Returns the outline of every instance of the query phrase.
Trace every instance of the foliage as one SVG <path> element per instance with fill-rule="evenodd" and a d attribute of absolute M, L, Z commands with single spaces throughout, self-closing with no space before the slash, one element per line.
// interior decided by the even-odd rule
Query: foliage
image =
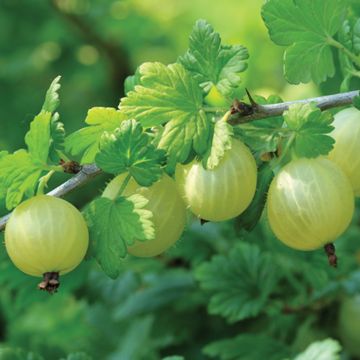
<path fill-rule="evenodd" d="M 248 210 L 233 221 L 217 224 L 207 223 L 202 226 L 190 216 L 187 230 L 174 248 L 155 258 L 141 259 L 127 255 L 127 247 L 138 241 L 151 241 L 157 233 L 142 195 L 120 196 L 113 200 L 95 196 L 106 181 L 85 187 L 86 198 L 93 199 L 84 209 L 90 232 L 91 243 L 87 261 L 64 278 L 59 293 L 51 297 L 35 291 L 36 281 L 20 273 L 9 260 L 4 247 L 0 253 L 0 358 L 88 360 L 93 359 L 175 360 L 190 359 L 337 359 L 351 355 L 337 329 L 337 313 L 344 294 L 353 295 L 360 292 L 359 257 L 359 202 L 352 224 L 336 243 L 339 269 L 330 268 L 322 250 L 299 252 L 284 246 L 272 235 L 263 211 L 269 185 L 275 173 L 292 158 L 326 156 L 332 147 L 332 111 L 321 111 L 313 104 L 301 103 L 291 106 L 283 115 L 232 126 L 238 115 L 228 112 L 235 99 L 246 102 L 245 86 L 253 92 L 274 82 L 273 89 L 283 97 L 295 98 L 280 75 L 282 50 L 257 37 L 262 24 L 236 41 L 215 31 L 219 24 L 246 27 L 246 18 L 256 18 L 261 6 L 240 12 L 236 1 L 220 5 L 224 12 L 229 5 L 233 18 L 222 16 L 214 27 L 205 20 L 197 20 L 190 35 L 189 46 L 185 51 L 184 39 L 194 16 L 184 15 L 187 2 L 148 2 L 107 0 L 103 2 L 73 0 L 66 2 L 53 1 L 53 5 L 60 17 L 56 19 L 47 4 L 19 5 L 6 1 L 0 5 L 0 28 L 13 29 L 12 20 L 34 15 L 34 20 L 19 22 L 19 34 L 10 45 L 20 49 L 18 39 L 39 40 L 36 67 L 25 49 L 12 53 L 6 48 L 0 58 L 0 88 L 9 88 L 0 101 L 5 109 L 14 100 L 22 106 L 7 114 L 13 123 L 9 135 L 2 135 L 6 126 L 0 121 L 0 145 L 0 165 L 0 209 L 3 214 L 47 185 L 51 188 L 67 179 L 59 160 L 77 160 L 82 164 L 95 163 L 107 173 L 113 175 L 128 173 L 142 186 L 151 186 L 164 172 L 173 173 L 177 163 L 187 163 L 196 158 L 208 169 L 216 168 L 230 148 L 233 136 L 250 146 L 259 168 L 257 192 Z M 316 83 L 315 93 L 359 89 L 360 13 L 356 1 L 267 0 L 260 12 L 273 42 L 284 47 L 284 75 L 289 83 Z M 65 74 L 60 96 L 60 77 L 55 78 L 48 89 L 40 113 L 34 110 L 42 100 L 33 88 L 59 73 Z M 85 26 L 85 42 L 67 33 L 59 24 L 60 19 Z M 267 96 L 251 95 L 258 105 L 281 103 L 281 97 L 265 92 Z M 212 106 L 205 99 L 215 87 L 227 106 Z M 59 60 L 45 60 L 58 49 L 55 44 L 62 44 Z M 203 3 L 196 17 L 207 18 L 208 4 Z M 19 130 L 16 120 L 25 114 L 32 114 Z M 77 205 L 85 205 L 80 191 L 72 197 Z M 259 43 L 264 43 L 265 56 L 259 56 Z M 75 52 L 80 60 L 75 66 L 70 60 Z M 84 127 L 79 123 L 88 108 Z M 22 87 L 16 84 L 22 76 L 26 81 Z M 355 97 L 353 105 L 359 107 L 359 97 Z M 127 75 L 124 93 L 120 88 Z M 120 101 L 119 108 L 107 107 Z M 101 60 L 90 65 L 97 55 Z M 41 46 L 47 49 L 43 58 Z M 65 126 L 59 120 L 58 108 Z M 131 75 L 129 68 L 138 69 Z"/>

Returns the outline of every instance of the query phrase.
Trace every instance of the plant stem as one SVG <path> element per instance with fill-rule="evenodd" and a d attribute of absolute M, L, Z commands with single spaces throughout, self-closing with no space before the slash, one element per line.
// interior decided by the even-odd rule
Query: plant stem
<path fill-rule="evenodd" d="M 271 167 L 273 171 L 275 174 L 277 173 L 279 168 L 282 164 L 283 160 L 285 159 L 288 154 L 289 150 L 295 139 L 296 135 L 296 134 L 294 131 L 287 140 L 286 144 L 282 151 L 281 155 L 270 162 Z"/>
<path fill-rule="evenodd" d="M 233 125 L 240 124 L 274 116 L 280 116 L 291 104 L 298 103 L 304 103 L 315 102 L 319 108 L 323 110 L 336 107 L 348 105 L 352 103 L 353 98 L 359 95 L 359 90 L 355 91 L 314 98 L 307 99 L 268 105 L 257 105 L 257 109 L 255 109 L 254 114 L 248 115 L 242 117 L 238 114 L 237 118 L 232 119 L 228 122 Z M 59 186 L 48 193 L 48 195 L 60 197 L 79 187 L 102 172 L 94 163 L 89 165 L 85 165 L 80 172 Z M 5 225 L 9 218 L 11 213 L 10 213 L 0 218 L 0 231 L 5 229 Z M 225 111 L 229 109 L 221 109 Z M 218 107 L 217 110 L 221 110 Z"/>
<path fill-rule="evenodd" d="M 47 184 L 51 177 L 55 172 L 55 170 L 51 170 L 45 175 L 39 179 L 39 184 L 38 189 L 36 195 L 43 195 L 44 193 L 44 191 L 47 186 Z"/>
<path fill-rule="evenodd" d="M 131 178 L 131 174 L 129 173 L 128 173 L 121 186 L 115 197 L 115 199 L 122 195 L 122 194 L 129 182 Z"/>
<path fill-rule="evenodd" d="M 101 170 L 94 164 L 89 165 L 84 165 L 81 171 L 77 174 L 59 186 L 46 194 L 52 196 L 60 197 L 65 195 L 71 191 L 79 187 L 88 181 L 101 173 Z M 5 229 L 6 222 L 7 222 L 11 214 L 10 213 L 0 218 L 0 231 Z"/>
<path fill-rule="evenodd" d="M 360 66 L 360 56 L 358 56 L 353 53 L 348 49 L 341 43 L 331 37 L 330 36 L 327 40 L 328 44 L 344 52 L 352 62 L 358 66 Z"/>
<path fill-rule="evenodd" d="M 276 104 L 262 105 L 257 104 L 255 108 L 253 108 L 253 113 L 249 115 L 245 115 L 237 114 L 229 121 L 230 124 L 235 125 L 241 124 L 265 118 L 271 117 L 278 116 L 282 115 L 284 111 L 288 110 L 289 106 L 300 103 L 304 104 L 314 102 L 321 110 L 325 110 L 330 108 L 339 107 L 351 104 L 354 98 L 359 95 L 359 90 L 349 92 L 306 99 L 286 102 Z"/>

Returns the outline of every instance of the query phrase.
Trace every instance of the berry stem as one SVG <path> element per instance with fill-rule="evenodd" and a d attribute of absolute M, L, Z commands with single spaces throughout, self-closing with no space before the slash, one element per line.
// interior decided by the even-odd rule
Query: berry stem
<path fill-rule="evenodd" d="M 51 170 L 45 175 L 39 179 L 39 184 L 38 189 L 36 195 L 43 195 L 44 193 L 44 191 L 47 186 L 47 184 L 51 177 L 55 172 L 55 170 Z"/>

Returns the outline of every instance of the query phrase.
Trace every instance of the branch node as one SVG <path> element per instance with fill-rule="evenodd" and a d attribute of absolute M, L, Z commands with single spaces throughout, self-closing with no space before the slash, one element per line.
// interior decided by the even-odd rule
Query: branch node
<path fill-rule="evenodd" d="M 65 173 L 74 174 L 75 174 L 79 173 L 82 169 L 82 167 L 78 162 L 74 161 L 67 161 L 65 162 L 62 158 L 60 161 L 60 165 L 62 166 Z"/>
<path fill-rule="evenodd" d="M 231 115 L 235 115 L 236 114 L 240 116 L 240 117 L 252 115 L 255 113 L 256 108 L 253 107 L 253 105 L 250 105 L 237 99 L 235 99 L 231 107 L 230 112 L 231 110 Z"/>

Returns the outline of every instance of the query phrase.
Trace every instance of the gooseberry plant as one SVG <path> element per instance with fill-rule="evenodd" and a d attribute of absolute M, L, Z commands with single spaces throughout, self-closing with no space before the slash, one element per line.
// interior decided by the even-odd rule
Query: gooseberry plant
<path fill-rule="evenodd" d="M 74 268 L 84 258 L 89 235 L 88 259 L 94 257 L 105 273 L 113 279 L 120 274 L 126 254 L 143 257 L 159 255 L 177 242 L 186 224 L 186 211 L 202 222 L 236 219 L 236 223 L 244 230 L 252 231 L 264 212 L 275 235 L 288 246 L 300 250 L 312 250 L 325 246 L 331 265 L 337 265 L 333 242 L 347 229 L 354 213 L 354 192 L 358 195 L 360 174 L 358 153 L 360 114 L 359 91 L 350 91 L 352 79 L 360 78 L 360 20 L 342 0 L 269 0 L 263 5 L 262 16 L 274 43 L 286 47 L 284 54 L 284 73 L 288 82 L 294 84 L 312 82 L 320 84 L 340 70 L 343 78 L 338 94 L 284 103 L 278 96 L 263 97 L 246 90 L 241 74 L 246 71 L 249 55 L 245 45 L 223 45 L 220 35 L 204 20 L 197 21 L 190 35 L 189 49 L 172 64 L 166 65 L 159 62 L 145 62 L 124 82 L 125 94 L 117 108 L 94 107 L 88 111 L 84 127 L 67 136 L 58 115 L 60 76 L 49 87 L 41 110 L 31 123 L 25 138 L 26 148 L 10 153 L 0 152 L 0 197 L 13 213 L 0 220 L 5 232 L 5 243 L 10 257 L 19 268 L 30 275 L 45 276 L 40 288 L 53 292 L 58 286 L 58 275 Z M 69 205 L 52 201 L 43 193 L 50 178 L 60 171 L 77 174 L 48 195 L 62 196 L 103 171 L 114 176 L 102 195 L 87 205 L 83 211 L 88 230 L 84 228 L 82 216 Z M 326 109 L 352 105 L 333 125 L 333 114 Z M 198 273 L 206 289 L 213 289 L 208 276 L 211 270 L 203 270 Z M 231 321 L 243 318 L 241 313 L 233 314 L 230 309 L 226 311 Z M 256 314 L 263 301 L 251 307 L 250 314 Z M 254 252 L 249 246 L 242 255 L 234 251 L 240 257 Z M 208 349 L 209 354 L 217 355 L 217 346 Z M 354 144 L 347 151 L 342 148 L 348 143 Z M 348 130 L 341 130 L 345 122 Z"/>

